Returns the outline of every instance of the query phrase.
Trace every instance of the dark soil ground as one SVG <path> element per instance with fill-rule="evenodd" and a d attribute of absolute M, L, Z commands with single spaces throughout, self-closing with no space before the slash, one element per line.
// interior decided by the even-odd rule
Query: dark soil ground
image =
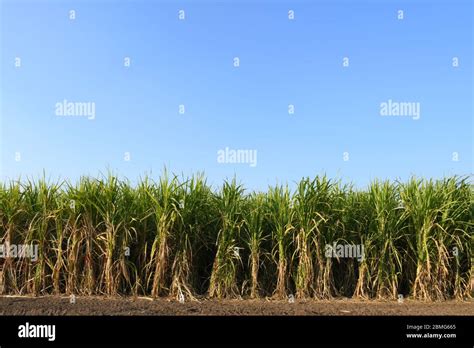
<path fill-rule="evenodd" d="M 365 315 L 474 315 L 474 301 L 425 302 L 406 300 L 402 303 L 394 301 L 365 301 L 349 299 L 337 299 L 329 301 L 297 300 L 293 303 L 282 301 L 261 299 L 257 300 L 212 300 L 188 301 L 182 304 L 173 299 L 128 298 L 86 297 L 77 296 L 73 304 L 68 297 L 49 296 L 43 297 L 26 297 L 0 296 L 0 315 L 336 315 L 340 316 Z"/>

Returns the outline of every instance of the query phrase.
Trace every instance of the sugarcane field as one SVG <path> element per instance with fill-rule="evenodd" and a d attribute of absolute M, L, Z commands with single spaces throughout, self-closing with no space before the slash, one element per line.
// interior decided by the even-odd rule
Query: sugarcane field
<path fill-rule="evenodd" d="M 78 183 L 38 181 L 13 182 L 0 185 L 1 257 L 1 313 L 28 313 L 30 301 L 32 314 L 53 311 L 40 305 L 52 301 L 60 313 L 79 313 L 85 309 L 75 309 L 75 299 L 80 303 L 94 297 L 100 298 L 92 312 L 105 314 L 112 310 L 108 301 L 116 306 L 119 313 L 127 314 L 126 308 L 145 305 L 161 314 L 164 306 L 172 313 L 191 314 L 214 313 L 223 300 L 222 313 L 318 313 L 345 315 L 344 310 L 324 310 L 332 304 L 351 307 L 347 314 L 382 313 L 406 314 L 409 309 L 421 314 L 443 309 L 455 314 L 473 314 L 473 186 L 464 178 L 453 177 L 441 180 L 424 180 L 413 178 L 405 183 L 374 181 L 366 190 L 358 190 L 323 176 L 302 179 L 293 192 L 286 186 L 272 186 L 265 192 L 248 191 L 234 178 L 213 191 L 202 174 L 182 179 L 166 172 L 157 181 L 145 177 L 135 185 L 110 174 L 101 178 L 82 177 Z M 405 303 L 421 304 L 415 309 Z M 21 300 L 22 295 L 31 300 Z"/>

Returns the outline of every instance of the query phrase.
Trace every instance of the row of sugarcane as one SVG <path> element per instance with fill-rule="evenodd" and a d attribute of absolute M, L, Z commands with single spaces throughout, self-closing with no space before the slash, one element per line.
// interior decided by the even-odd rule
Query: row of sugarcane
<path fill-rule="evenodd" d="M 202 174 L 181 178 L 164 173 L 157 181 L 145 176 L 135 184 L 110 174 L 99 178 L 83 177 L 74 184 L 67 181 L 53 182 L 44 179 L 16 181 L 0 184 L 0 244 L 5 250 L 12 245 L 36 245 L 37 257 L 0 257 L 0 289 L 3 294 L 38 295 L 53 294 L 163 296 L 194 299 L 202 297 L 221 298 L 288 297 L 326 299 L 343 296 L 371 299 L 397 299 L 401 295 L 421 300 L 462 299 L 472 297 L 474 220 L 473 189 L 468 177 L 452 177 L 440 180 L 412 179 L 407 182 L 374 181 L 364 190 L 321 176 L 301 179 L 292 191 L 285 185 L 272 186 L 265 192 L 248 192 L 235 179 L 227 181 L 218 189 L 211 188 Z M 362 258 L 327 252 L 329 245 L 357 246 L 364 253 Z"/>

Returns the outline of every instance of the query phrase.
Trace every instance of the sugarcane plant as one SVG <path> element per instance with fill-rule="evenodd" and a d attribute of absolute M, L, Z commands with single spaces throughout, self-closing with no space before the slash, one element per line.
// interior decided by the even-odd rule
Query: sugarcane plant
<path fill-rule="evenodd" d="M 210 296 L 219 298 L 232 296 L 238 293 L 237 276 L 239 265 L 242 261 L 240 253 L 240 247 L 239 242 L 241 229 L 244 223 L 243 213 L 244 201 L 244 190 L 242 186 L 237 183 L 235 177 L 232 181 L 223 183 L 221 194 L 216 197 L 216 203 L 218 211 L 218 222 L 219 230 L 216 242 L 217 249 L 211 275 L 209 291 Z"/>

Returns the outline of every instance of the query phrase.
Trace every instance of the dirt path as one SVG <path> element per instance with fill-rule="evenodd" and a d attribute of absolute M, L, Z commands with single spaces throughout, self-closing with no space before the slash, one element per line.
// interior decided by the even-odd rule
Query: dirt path
<path fill-rule="evenodd" d="M 347 299 L 341 299 L 329 301 L 297 301 L 291 304 L 285 301 L 249 300 L 203 300 L 199 302 L 190 302 L 180 303 L 174 300 L 164 299 L 154 300 L 146 298 L 116 298 L 94 297 L 76 297 L 76 302 L 71 304 L 69 298 L 53 296 L 32 298 L 32 297 L 6 297 L 0 297 L 0 315 L 340 315 L 344 316 L 357 315 L 474 315 L 474 301 L 452 301 L 432 303 L 425 303 L 417 301 L 405 300 L 404 303 L 375 301 L 363 301 Z"/>

